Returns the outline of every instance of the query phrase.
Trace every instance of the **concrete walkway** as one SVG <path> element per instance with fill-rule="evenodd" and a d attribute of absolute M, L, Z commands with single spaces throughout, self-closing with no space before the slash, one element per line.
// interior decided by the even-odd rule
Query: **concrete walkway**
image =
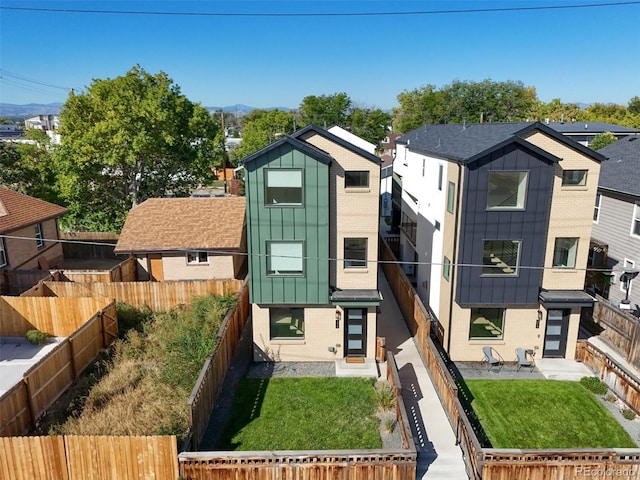
<path fill-rule="evenodd" d="M 379 269 L 379 289 L 383 294 L 378 321 L 377 335 L 386 338 L 386 349 L 394 354 L 398 367 L 404 403 L 409 416 L 418 454 L 417 479 L 444 479 L 459 480 L 468 479 L 461 450 L 456 444 L 455 436 L 417 348 L 404 321 L 394 296 L 383 272 Z"/>

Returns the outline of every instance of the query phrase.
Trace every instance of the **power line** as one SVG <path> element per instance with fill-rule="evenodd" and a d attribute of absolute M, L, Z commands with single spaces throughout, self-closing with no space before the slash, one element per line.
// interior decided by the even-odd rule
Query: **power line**
<path fill-rule="evenodd" d="M 66 87 L 53 84 L 39 80 L 35 79 L 22 75 L 10 72 L 4 69 L 0 69 L 0 78 L 3 78 L 5 76 L 11 77 L 18 80 L 27 82 L 51 88 L 60 89 L 70 91 L 73 87 Z"/>
<path fill-rule="evenodd" d="M 91 14 L 126 15 L 182 16 L 203 17 L 361 17 L 384 16 L 408 16 L 427 15 L 504 12 L 531 11 L 592 8 L 636 5 L 640 5 L 640 1 L 620 1 L 612 2 L 589 4 L 512 7 L 480 8 L 445 10 L 432 10 L 399 12 L 391 11 L 367 12 L 316 12 L 300 13 L 257 12 L 252 13 L 242 12 L 196 12 L 174 11 L 120 10 L 97 10 L 54 8 L 20 7 L 0 6 L 0 10 L 28 11 L 33 12 Z"/>
<path fill-rule="evenodd" d="M 280 258 L 291 258 L 316 261 L 323 261 L 342 262 L 346 260 L 354 261 L 351 259 L 324 257 L 273 255 L 225 250 L 208 251 L 215 256 L 228 255 L 234 255 L 260 257 L 267 257 L 272 256 Z M 444 263 L 436 262 L 402 261 L 398 260 L 365 260 L 366 264 L 382 265 L 386 264 L 409 265 L 418 266 L 422 265 L 440 267 Z M 115 247 L 114 243 L 77 240 L 51 239 L 41 239 L 43 242 L 77 244 Z M 566 270 L 577 271 L 584 271 L 608 273 L 618 271 L 614 268 L 588 268 L 569 268 Z M 559 270 L 560 267 L 528 266 L 518 265 L 517 268 L 527 270 Z M 36 237 L 31 237 L 7 235 L 0 235 L 0 239 L 5 238 L 17 240 L 36 241 Z M 483 264 L 451 263 L 448 265 L 459 267 L 487 267 Z M 196 249 L 177 248 L 170 250 L 185 253 L 201 250 Z M 136 249 L 144 250 L 144 246 L 135 245 Z M 157 249 L 157 247 L 150 248 L 149 251 Z M 132 246 L 124 244 L 123 247 Z"/>

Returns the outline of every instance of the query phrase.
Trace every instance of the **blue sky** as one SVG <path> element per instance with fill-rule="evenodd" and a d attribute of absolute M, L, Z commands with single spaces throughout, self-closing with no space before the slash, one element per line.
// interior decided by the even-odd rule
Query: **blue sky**
<path fill-rule="evenodd" d="M 34 1 L 2 0 L 0 6 L 0 102 L 17 104 L 64 102 L 68 91 L 24 80 L 83 90 L 95 78 L 119 77 L 137 63 L 150 73 L 165 71 L 188 98 L 207 106 L 250 105 L 256 107 L 297 107 L 305 96 L 346 92 L 356 105 L 388 109 L 397 105 L 397 94 L 429 83 L 440 87 L 455 80 L 518 80 L 537 89 L 538 97 L 545 102 L 558 97 L 564 102 L 613 102 L 625 105 L 632 96 L 640 94 L 640 4 L 585 8 L 412 15 L 358 16 L 194 16 L 73 13 L 10 10 L 6 7 L 202 13 L 344 13 L 432 11 L 514 7 L 533 7 L 610 3 L 615 0 L 423 1 L 196 1 Z"/>

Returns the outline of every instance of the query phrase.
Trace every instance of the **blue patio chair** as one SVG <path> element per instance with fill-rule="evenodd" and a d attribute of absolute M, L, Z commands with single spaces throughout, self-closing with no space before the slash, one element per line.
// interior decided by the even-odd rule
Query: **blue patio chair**
<path fill-rule="evenodd" d="M 489 372 L 493 366 L 498 366 L 500 369 L 504 365 L 504 361 L 498 352 L 490 346 L 484 346 L 483 349 L 484 359 L 489 365 Z"/>
<path fill-rule="evenodd" d="M 529 367 L 531 372 L 535 367 L 535 363 L 532 352 L 531 350 L 527 350 L 521 347 L 515 349 L 516 352 L 518 365 L 518 371 L 523 367 Z"/>

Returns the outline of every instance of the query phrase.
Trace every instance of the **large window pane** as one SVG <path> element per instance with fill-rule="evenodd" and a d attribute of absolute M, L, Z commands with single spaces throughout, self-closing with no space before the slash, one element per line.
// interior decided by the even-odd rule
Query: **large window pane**
<path fill-rule="evenodd" d="M 640 203 L 636 203 L 634 207 L 634 210 L 632 224 L 632 229 L 631 234 L 636 236 L 640 236 Z"/>
<path fill-rule="evenodd" d="M 4 239 L 0 237 L 0 267 L 5 267 L 8 263 L 8 261 L 4 244 Z"/>
<path fill-rule="evenodd" d="M 563 173 L 562 185 L 569 186 L 582 186 L 586 184 L 587 174 L 587 170 L 564 170 Z"/>
<path fill-rule="evenodd" d="M 448 184 L 447 199 L 447 212 L 452 213 L 454 212 L 455 204 L 455 185 L 453 182 L 449 182 Z"/>
<path fill-rule="evenodd" d="M 500 240 L 484 241 L 483 256 L 483 262 L 482 275 L 516 275 L 518 267 L 519 259 L 520 241 Z"/>
<path fill-rule="evenodd" d="M 450 273 L 451 263 L 449 259 L 445 256 L 443 262 L 443 276 L 448 282 L 450 279 Z"/>
<path fill-rule="evenodd" d="M 280 241 L 276 242 L 267 242 L 267 275 L 302 275 L 304 271 L 303 252 L 303 241 L 297 241 L 291 242 L 287 241 Z"/>
<path fill-rule="evenodd" d="M 272 308 L 270 311 L 270 335 L 271 339 L 304 339 L 304 309 L 300 308 Z"/>
<path fill-rule="evenodd" d="M 555 243 L 553 261 L 553 266 L 555 267 L 574 268 L 575 266 L 578 242 L 578 238 L 556 238 Z"/>
<path fill-rule="evenodd" d="M 516 172 L 490 171 L 488 179 L 487 204 L 487 209 L 523 209 L 525 206 L 528 172 Z"/>
<path fill-rule="evenodd" d="M 351 268 L 366 267 L 367 265 L 366 259 L 367 259 L 367 238 L 344 238 L 344 268 Z"/>
<path fill-rule="evenodd" d="M 505 310 L 500 308 L 472 308 L 469 335 L 469 339 L 502 339 L 504 327 L 504 314 Z"/>
<path fill-rule="evenodd" d="M 345 187 L 369 187 L 369 171 L 345 171 Z"/>
<path fill-rule="evenodd" d="M 302 170 L 298 169 L 267 169 L 265 172 L 265 204 L 269 206 L 303 205 L 303 193 Z"/>

